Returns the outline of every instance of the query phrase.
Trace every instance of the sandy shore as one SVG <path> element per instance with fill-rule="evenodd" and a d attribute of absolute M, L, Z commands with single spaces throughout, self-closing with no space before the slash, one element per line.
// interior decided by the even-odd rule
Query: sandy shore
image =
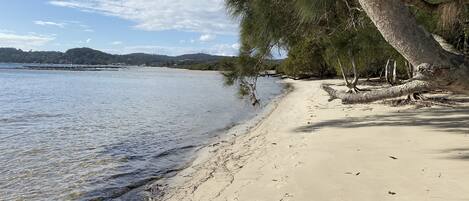
<path fill-rule="evenodd" d="M 305 201 L 379 201 L 388 200 L 431 201 L 469 200 L 469 103 L 455 103 L 450 106 L 438 106 L 416 109 L 412 106 L 392 107 L 378 103 L 365 105 L 343 105 L 337 100 L 328 103 L 328 96 L 318 87 L 322 81 L 289 81 L 295 89 L 279 102 L 276 109 L 265 119 L 248 133 L 214 144 L 203 151 L 193 165 L 180 173 L 171 182 L 176 185 L 166 189 L 162 200 L 182 200 L 205 201 L 213 200 L 244 201 L 286 201 L 290 200 Z M 156 194 L 162 188 L 155 184 L 153 190 Z M 459 97 L 459 100 L 468 100 L 469 98 Z"/>

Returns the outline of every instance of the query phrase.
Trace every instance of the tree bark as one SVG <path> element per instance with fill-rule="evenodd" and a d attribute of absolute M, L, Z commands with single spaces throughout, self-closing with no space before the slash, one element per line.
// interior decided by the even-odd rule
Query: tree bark
<path fill-rule="evenodd" d="M 359 77 L 355 61 L 355 57 L 351 55 L 350 55 L 352 67 L 353 69 L 354 78 L 352 82 L 352 87 L 353 85 L 354 90 L 358 88 L 356 87 L 358 83 L 359 79 Z"/>
<path fill-rule="evenodd" d="M 390 59 L 388 59 L 385 67 L 385 79 L 387 83 L 390 83 L 389 76 L 389 69 Z"/>
<path fill-rule="evenodd" d="M 347 77 L 341 62 L 339 58 L 338 60 L 339 68 L 340 68 L 342 76 L 347 87 L 350 85 L 350 84 Z"/>
<path fill-rule="evenodd" d="M 372 102 L 385 99 L 399 97 L 411 94 L 416 91 L 425 91 L 429 90 L 433 88 L 430 82 L 424 81 L 415 80 L 415 81 L 410 82 L 403 85 L 393 86 L 385 89 L 372 91 L 367 91 L 359 94 L 353 93 L 347 93 L 341 92 L 331 88 L 329 85 L 325 84 L 321 85 L 322 89 L 326 91 L 331 96 L 331 100 L 336 99 L 341 99 L 343 103 L 347 104 L 366 103 Z"/>
<path fill-rule="evenodd" d="M 355 61 L 353 57 L 352 58 L 352 66 L 353 70 L 354 78 L 351 83 L 350 81 L 349 81 L 342 65 L 340 59 L 338 59 L 338 62 L 340 70 L 346 85 L 348 88 L 347 93 L 358 93 L 360 90 L 357 86 L 359 79 L 358 73 L 356 67 Z"/>
<path fill-rule="evenodd" d="M 434 39 L 432 35 L 425 30 L 417 23 L 415 18 L 408 8 L 401 2 L 396 0 L 395 0 L 359 0 L 360 4 L 388 43 L 391 45 L 411 63 L 415 66 L 425 63 L 441 66 L 447 66 L 452 64 L 451 60 L 454 59 L 454 55 L 442 49 L 438 42 Z"/>
<path fill-rule="evenodd" d="M 394 61 L 393 70 L 393 74 L 392 85 L 396 85 L 397 83 L 397 61 Z"/>
<path fill-rule="evenodd" d="M 418 24 L 414 16 L 404 2 L 397 0 L 359 0 L 359 3 L 388 43 L 392 46 L 414 66 L 417 66 L 416 76 L 412 79 L 427 83 L 434 88 L 442 89 L 454 92 L 465 93 L 469 93 L 469 60 L 462 55 L 458 55 L 444 50 L 431 34 Z M 389 98 L 419 92 L 430 89 L 422 87 L 416 87 L 413 82 L 408 82 L 403 85 L 389 88 L 377 94 L 368 93 L 363 101 L 372 100 L 377 100 L 376 97 L 371 98 L 370 96 L 375 95 L 381 98 Z M 398 89 L 406 89 L 406 94 L 394 93 Z M 334 95 L 337 98 L 351 98 L 348 96 Z M 342 99 L 346 102 L 354 102 L 354 101 Z M 330 90 L 328 92 L 334 97 Z M 354 100 L 360 99 L 353 97 Z M 365 94 L 356 94 L 361 95 L 365 96 Z M 384 95 L 387 91 L 388 95 Z"/>
<path fill-rule="evenodd" d="M 406 61 L 405 64 L 406 69 L 408 77 L 408 79 L 412 79 L 413 77 L 414 71 L 413 67 L 410 63 Z"/>

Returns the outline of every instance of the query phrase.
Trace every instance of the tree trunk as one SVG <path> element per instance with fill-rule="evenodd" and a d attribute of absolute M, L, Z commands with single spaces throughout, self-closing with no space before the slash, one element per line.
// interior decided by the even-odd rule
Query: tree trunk
<path fill-rule="evenodd" d="M 385 68 L 385 78 L 386 82 L 390 84 L 389 75 L 389 65 L 391 60 L 389 59 L 388 58 Z"/>
<path fill-rule="evenodd" d="M 342 76 L 347 87 L 350 85 L 350 84 L 347 77 L 343 67 L 341 63 L 340 59 L 338 59 L 339 68 L 340 68 Z"/>
<path fill-rule="evenodd" d="M 359 3 L 388 43 L 392 46 L 414 66 L 417 66 L 417 74 L 413 79 L 429 83 L 424 86 L 432 86 L 432 88 L 444 89 L 454 92 L 469 93 L 469 60 L 461 55 L 454 54 L 443 49 L 437 41 L 421 26 L 417 22 L 415 18 L 403 1 L 399 0 L 359 0 Z M 416 92 L 430 89 L 426 88 L 413 86 L 414 82 L 408 82 L 403 85 L 389 88 L 377 94 L 356 94 L 365 96 L 365 98 L 360 100 L 366 102 L 370 100 L 377 100 L 410 94 Z M 406 94 L 394 93 L 396 89 L 406 89 Z M 337 98 L 343 97 L 347 99 L 352 97 L 341 96 L 334 92 Z M 342 99 L 346 102 L 354 102 L 354 101 Z M 374 95 L 378 96 L 381 98 L 371 97 Z M 334 97 L 331 93 L 330 89 L 328 92 Z"/>
<path fill-rule="evenodd" d="M 355 58 L 352 56 L 351 55 L 351 60 L 352 66 L 354 77 L 352 84 L 354 85 L 354 87 L 357 85 L 359 78 L 358 72 L 356 67 Z"/>
<path fill-rule="evenodd" d="M 354 78 L 351 83 L 350 81 L 349 81 L 342 65 L 340 59 L 338 59 L 338 61 L 339 67 L 345 83 L 348 88 L 347 93 L 357 93 L 361 90 L 357 88 L 357 86 L 359 78 L 356 67 L 355 62 L 355 61 L 352 57 L 352 63 Z"/>
<path fill-rule="evenodd" d="M 331 88 L 329 85 L 325 84 L 321 85 L 322 89 L 326 91 L 331 96 L 331 100 L 336 99 L 340 99 L 346 104 L 367 103 L 385 99 L 390 98 L 399 97 L 411 94 L 416 91 L 425 91 L 433 88 L 430 82 L 424 81 L 416 80 L 403 85 L 393 86 L 385 89 L 365 92 L 361 93 L 343 93 Z"/>
<path fill-rule="evenodd" d="M 398 0 L 358 0 L 367 14 L 388 43 L 391 45 L 411 63 L 415 66 L 425 63 L 440 66 L 446 66 L 450 65 L 450 59 L 452 56 L 442 49 L 436 40 L 416 22 L 415 18 L 405 4 Z"/>
<path fill-rule="evenodd" d="M 413 67 L 410 63 L 406 61 L 405 64 L 406 69 L 408 77 L 408 79 L 412 79 L 413 77 L 414 71 Z"/>
<path fill-rule="evenodd" d="M 397 84 L 397 62 L 394 60 L 388 59 L 386 66 L 386 79 L 387 83 L 393 86 Z"/>

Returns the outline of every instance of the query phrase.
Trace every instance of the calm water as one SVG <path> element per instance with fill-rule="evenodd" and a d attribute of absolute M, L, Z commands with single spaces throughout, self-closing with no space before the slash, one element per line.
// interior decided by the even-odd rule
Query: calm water
<path fill-rule="evenodd" d="M 143 68 L 118 71 L 98 72 L 38 71 L 7 69 L 0 69 L 0 200 L 86 200 L 100 198 L 108 199 L 119 196 L 131 189 L 157 178 L 186 162 L 197 147 L 209 142 L 226 128 L 237 122 L 253 117 L 259 109 L 250 107 L 248 102 L 242 101 L 236 96 L 235 89 L 223 87 L 222 78 L 218 73 L 182 71 L 154 68 Z M 261 80 L 259 93 L 264 103 L 280 93 L 282 87 L 272 79 Z"/>

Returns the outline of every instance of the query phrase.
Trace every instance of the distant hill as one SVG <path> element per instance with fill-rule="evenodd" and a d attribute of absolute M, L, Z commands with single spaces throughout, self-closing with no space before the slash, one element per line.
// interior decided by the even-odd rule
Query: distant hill
<path fill-rule="evenodd" d="M 35 63 L 58 64 L 96 65 L 109 65 L 113 64 L 130 65 L 135 65 L 175 67 L 218 62 L 218 61 L 231 58 L 231 57 L 218 56 L 200 53 L 198 54 L 188 54 L 177 56 L 155 55 L 153 54 L 137 53 L 122 55 L 109 54 L 107 53 L 89 48 L 76 48 L 65 51 L 67 52 L 43 51 L 22 51 L 21 49 L 9 48 L 0 48 L 0 63 Z"/>

